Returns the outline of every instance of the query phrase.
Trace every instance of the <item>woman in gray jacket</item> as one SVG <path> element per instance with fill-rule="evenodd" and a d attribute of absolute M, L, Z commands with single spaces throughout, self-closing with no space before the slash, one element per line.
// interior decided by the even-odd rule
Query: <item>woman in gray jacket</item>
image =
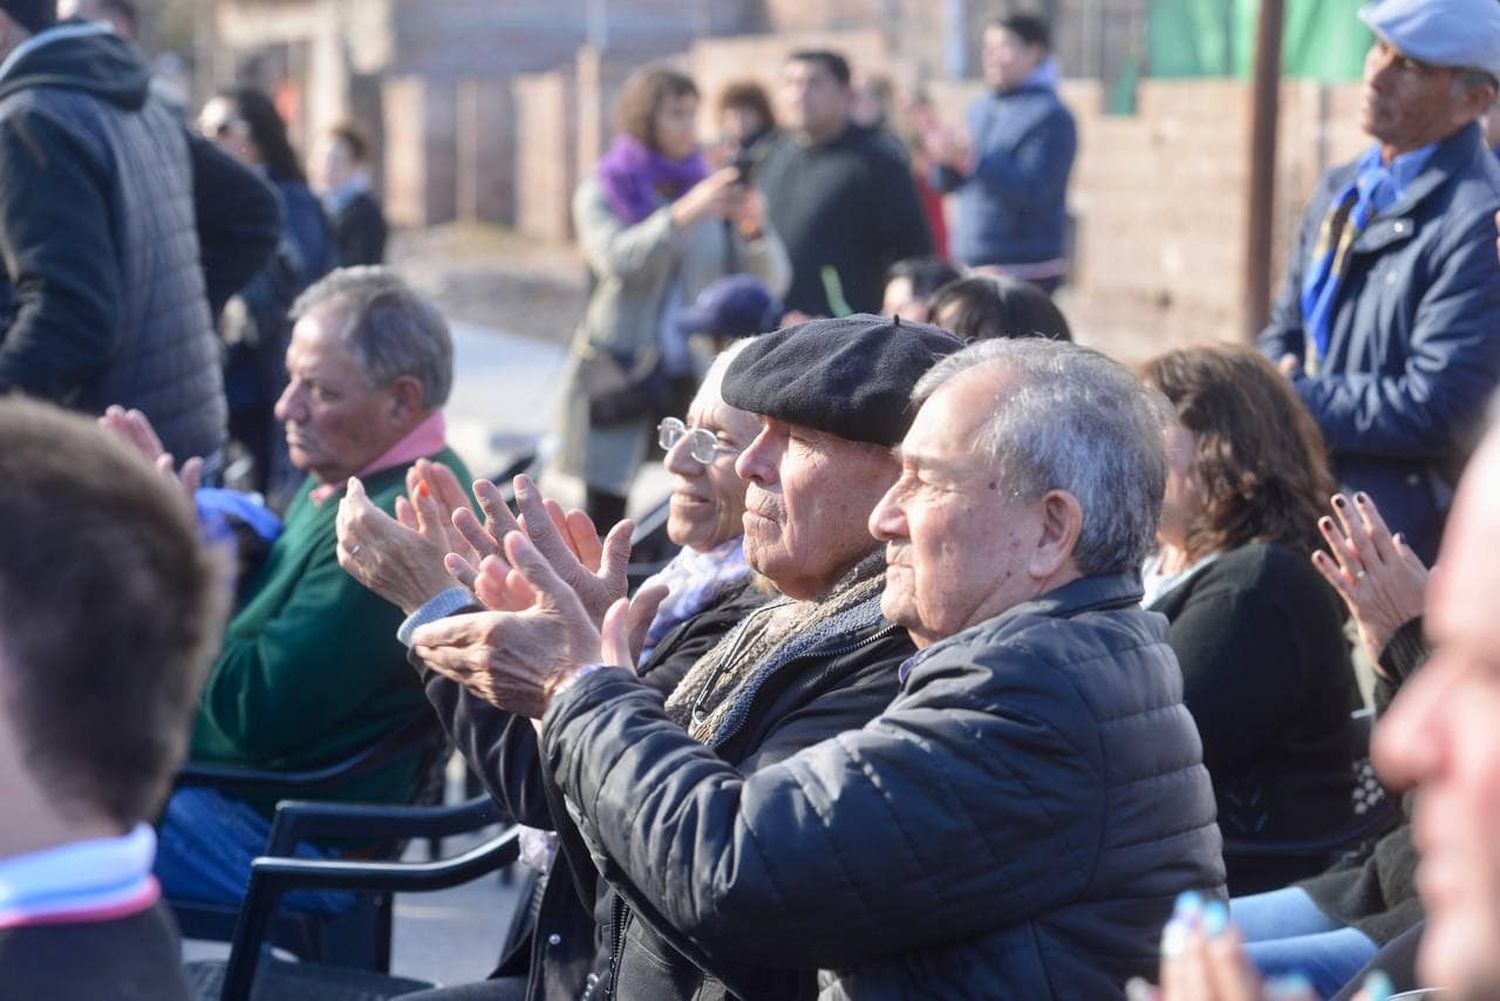
<path fill-rule="evenodd" d="M 678 386 L 695 381 L 701 369 L 675 322 L 678 312 L 712 281 L 739 271 L 756 275 L 777 295 L 784 293 L 791 274 L 785 251 L 763 216 L 760 197 L 733 166 L 711 172 L 698 150 L 695 128 L 699 94 L 690 78 L 670 68 L 648 65 L 628 81 L 616 109 L 617 138 L 592 175 L 581 182 L 573 201 L 574 224 L 590 270 L 592 290 L 584 319 L 574 339 L 563 406 L 559 470 L 585 480 L 588 510 L 597 525 L 608 526 L 623 518 L 626 493 L 649 448 L 651 430 L 661 416 L 678 411 Z"/>

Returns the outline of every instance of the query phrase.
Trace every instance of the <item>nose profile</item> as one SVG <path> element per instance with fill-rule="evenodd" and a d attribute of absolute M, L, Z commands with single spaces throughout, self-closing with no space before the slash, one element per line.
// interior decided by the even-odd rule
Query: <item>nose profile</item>
<path fill-rule="evenodd" d="M 775 481 L 778 457 L 773 454 L 776 450 L 770 426 L 763 426 L 752 442 L 741 452 L 735 463 L 735 472 L 744 481 L 765 485 Z"/>

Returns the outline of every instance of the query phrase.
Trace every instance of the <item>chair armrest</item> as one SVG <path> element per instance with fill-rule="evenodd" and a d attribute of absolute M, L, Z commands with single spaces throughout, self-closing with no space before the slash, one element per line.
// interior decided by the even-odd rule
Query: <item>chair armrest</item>
<path fill-rule="evenodd" d="M 439 723 L 431 709 L 424 709 L 404 724 L 349 757 L 322 768 L 291 772 L 194 763 L 187 764 L 177 774 L 174 785 L 179 788 L 205 786 L 240 795 L 287 796 L 320 792 L 384 767 L 407 756 L 419 753 L 431 744 L 438 732 Z"/>
<path fill-rule="evenodd" d="M 1224 841 L 1222 852 L 1226 859 L 1233 857 L 1245 859 L 1267 858 L 1302 857 L 1330 854 L 1356 846 L 1367 839 L 1385 834 L 1400 822 L 1401 816 L 1390 800 L 1384 800 L 1380 805 L 1341 828 L 1321 838 L 1265 842 Z"/>
<path fill-rule="evenodd" d="M 434 862 L 414 863 L 292 859 L 265 857 L 253 861 L 245 902 L 241 910 L 224 979 L 223 1001 L 247 1001 L 267 930 L 282 895 L 292 888 L 336 890 L 374 890 L 398 892 L 416 892 L 447 889 L 513 863 L 519 856 L 519 828 L 512 827 L 461 855 Z"/>
<path fill-rule="evenodd" d="M 289 800 L 278 804 L 268 839 L 266 855 L 279 857 L 291 855 L 296 844 L 306 838 L 350 838 L 375 841 L 392 839 L 437 838 L 474 831 L 506 819 L 499 805 L 486 794 L 453 806 L 387 806 Z"/>

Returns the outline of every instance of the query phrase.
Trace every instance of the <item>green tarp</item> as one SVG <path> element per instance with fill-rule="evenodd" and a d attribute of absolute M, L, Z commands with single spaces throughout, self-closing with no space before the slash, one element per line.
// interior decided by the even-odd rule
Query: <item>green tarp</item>
<path fill-rule="evenodd" d="M 1154 0 L 1149 7 L 1146 77 L 1251 77 L 1260 0 Z M 1364 0 L 1286 0 L 1283 45 L 1283 75 L 1335 82 L 1358 80 L 1372 36 L 1355 15 Z"/>

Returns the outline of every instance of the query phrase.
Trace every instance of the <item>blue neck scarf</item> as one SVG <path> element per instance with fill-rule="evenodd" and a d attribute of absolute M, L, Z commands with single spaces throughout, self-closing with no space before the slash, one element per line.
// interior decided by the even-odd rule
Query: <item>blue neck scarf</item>
<path fill-rule="evenodd" d="M 1309 374 L 1316 374 L 1328 351 L 1334 314 L 1341 285 L 1347 271 L 1350 247 L 1369 222 L 1396 203 L 1409 185 L 1428 165 L 1437 143 L 1398 156 L 1389 164 L 1385 163 L 1378 145 L 1370 148 L 1359 161 L 1355 176 L 1334 197 L 1320 228 L 1301 291 L 1301 307 L 1306 335 L 1305 366 Z"/>

